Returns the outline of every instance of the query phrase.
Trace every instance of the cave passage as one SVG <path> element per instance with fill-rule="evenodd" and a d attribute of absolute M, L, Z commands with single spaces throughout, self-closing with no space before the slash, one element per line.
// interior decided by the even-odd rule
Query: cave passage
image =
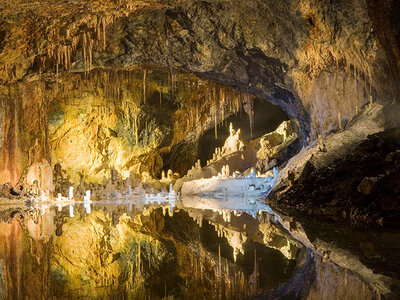
<path fill-rule="evenodd" d="M 229 135 L 230 122 L 236 130 L 241 128 L 241 135 L 244 141 L 254 140 L 265 134 L 273 131 L 284 121 L 289 119 L 286 113 L 278 106 L 257 98 L 254 101 L 254 122 L 251 135 L 249 115 L 243 110 L 228 117 L 228 118 L 218 125 L 217 139 L 215 135 L 215 129 L 210 129 L 204 132 L 199 139 L 198 146 L 198 155 L 201 162 L 203 164 L 212 157 L 216 147 L 222 147 Z"/>

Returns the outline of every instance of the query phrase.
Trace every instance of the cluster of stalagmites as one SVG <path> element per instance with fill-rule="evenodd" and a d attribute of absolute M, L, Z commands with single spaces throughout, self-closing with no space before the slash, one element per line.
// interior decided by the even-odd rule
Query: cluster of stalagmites
<path fill-rule="evenodd" d="M 274 167 L 288 158 L 287 149 L 297 140 L 298 136 L 292 125 L 292 121 L 284 121 L 274 132 L 268 133 L 257 139 L 248 143 L 242 139 L 240 129 L 235 130 L 231 123 L 229 128 L 230 134 L 223 146 L 215 148 L 212 159 L 207 160 L 206 166 L 202 168 L 199 159 L 196 163 L 188 172 L 186 177 L 190 178 L 197 177 L 201 178 L 199 174 L 203 174 L 205 179 L 210 172 L 204 172 L 204 168 L 213 170 L 211 175 L 219 178 L 223 178 L 231 176 L 235 178 L 244 175 L 248 176 L 252 174 L 259 176 L 269 171 Z M 244 164 L 245 168 L 238 170 L 237 167 L 241 165 L 236 162 L 239 160 L 248 161 L 248 164 Z"/>
<path fill-rule="evenodd" d="M 22 178 L 19 185 L 13 187 L 9 184 L 3 185 L 1 189 L 1 195 L 7 197 L 14 196 L 39 197 L 46 200 L 54 196 L 65 197 L 72 188 L 76 196 L 81 197 L 87 195 L 87 191 L 91 191 L 92 199 L 100 199 L 110 197 L 119 197 L 131 193 L 133 187 L 140 187 L 140 191 L 147 192 L 154 194 L 165 191 L 180 178 L 179 174 L 169 169 L 167 173 L 163 170 L 159 179 L 152 177 L 146 170 L 139 174 L 131 172 L 129 176 L 125 178 L 116 170 L 111 168 L 109 179 L 104 178 L 101 183 L 88 183 L 82 177 L 77 184 L 72 181 L 67 171 L 62 169 L 61 165 L 57 163 L 52 168 L 46 159 L 36 163 L 32 164 L 28 170 L 26 177 Z M 263 169 L 256 170 L 253 166 L 240 170 L 235 169 L 235 161 L 239 159 L 248 165 L 245 155 L 246 149 L 250 147 L 241 139 L 240 130 L 235 130 L 231 123 L 230 128 L 230 134 L 222 148 L 217 148 L 212 158 L 203 169 L 199 159 L 185 177 L 188 179 L 198 176 L 218 178 L 236 178 L 240 177 L 253 178 L 272 175 L 271 171 L 264 174 Z M 297 137 L 289 122 L 286 121 L 280 125 L 276 131 L 265 135 L 259 141 L 260 145 L 257 154 L 258 162 L 265 170 L 266 161 L 273 159 L 274 163 L 267 171 L 275 166 L 280 152 L 293 142 Z M 213 173 L 207 174 L 207 168 L 214 168 L 214 164 L 222 167 Z M 254 154 L 257 150 L 252 150 Z M 174 189 L 179 190 L 179 186 Z"/>
<path fill-rule="evenodd" d="M 129 177 L 124 179 L 115 169 L 112 169 L 110 178 L 104 179 L 102 183 L 88 183 L 82 178 L 78 184 L 73 183 L 66 171 L 62 169 L 61 165 L 57 163 L 52 170 L 49 164 L 43 163 L 34 164 L 28 171 L 27 180 L 23 177 L 20 182 L 14 187 L 10 182 L 0 186 L 0 197 L 27 197 L 28 200 L 31 197 L 47 200 L 57 195 L 57 199 L 70 197 L 70 201 L 74 196 L 83 197 L 87 196 L 88 192 L 92 194 L 93 198 L 98 199 L 109 197 L 119 197 L 124 194 L 129 194 L 133 191 L 131 187 L 136 187 L 139 194 L 143 191 L 150 191 L 154 192 L 154 188 L 164 191 L 167 190 L 169 185 L 176 180 L 178 174 L 169 169 L 166 176 L 163 170 L 161 179 L 154 179 L 145 171 L 140 175 L 132 173 Z M 73 196 L 71 197 L 71 191 L 73 191 Z M 45 184 L 44 180 L 48 181 Z"/>

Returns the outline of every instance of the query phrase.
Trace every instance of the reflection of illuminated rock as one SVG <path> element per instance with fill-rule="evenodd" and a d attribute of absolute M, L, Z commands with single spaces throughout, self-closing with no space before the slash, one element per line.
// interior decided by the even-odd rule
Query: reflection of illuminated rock
<path fill-rule="evenodd" d="M 226 200 L 196 197 L 182 198 L 181 204 L 197 224 L 202 224 L 205 218 L 210 220 L 211 224 L 214 225 L 216 231 L 219 237 L 225 237 L 232 248 L 235 260 L 236 260 L 239 253 L 244 254 L 244 244 L 249 240 L 249 236 L 256 237 L 255 231 L 262 235 L 262 239 L 256 241 L 279 251 L 289 259 L 295 259 L 302 247 L 301 244 L 296 241 L 285 231 L 281 225 L 270 220 L 273 218 L 273 213 L 270 207 L 262 201 L 254 201 L 242 198 L 230 198 Z M 253 216 L 258 216 L 257 220 L 249 221 L 238 217 L 244 213 Z"/>
<path fill-rule="evenodd" d="M 290 259 L 294 259 L 296 258 L 301 247 L 300 244 L 296 241 L 288 234 L 285 231 L 281 226 L 273 225 L 270 223 L 264 223 L 259 225 L 260 231 L 264 234 L 263 240 L 264 244 L 270 247 L 278 250 L 286 257 Z"/>

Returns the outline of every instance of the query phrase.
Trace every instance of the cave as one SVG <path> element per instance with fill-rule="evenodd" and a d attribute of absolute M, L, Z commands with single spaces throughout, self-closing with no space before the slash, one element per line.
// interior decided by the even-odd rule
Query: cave
<path fill-rule="evenodd" d="M 400 3 L 395 0 L 284 0 L 280 1 L 242 0 L 100 0 L 96 1 L 30 0 L 3 0 L 0 8 L 0 299 L 84 299 L 400 299 L 400 293 L 400 188 L 400 21 Z"/>
<path fill-rule="evenodd" d="M 251 126 L 249 115 L 242 111 L 230 116 L 223 121 L 217 129 L 217 134 L 215 133 L 215 129 L 210 129 L 204 132 L 200 137 L 198 143 L 198 156 L 201 162 L 205 162 L 212 157 L 215 148 L 222 147 L 229 135 L 229 125 L 231 122 L 234 128 L 240 128 L 243 140 L 248 141 L 257 139 L 265 134 L 273 131 L 284 121 L 289 119 L 286 113 L 276 105 L 270 103 L 259 99 L 254 99 L 254 121 Z"/>

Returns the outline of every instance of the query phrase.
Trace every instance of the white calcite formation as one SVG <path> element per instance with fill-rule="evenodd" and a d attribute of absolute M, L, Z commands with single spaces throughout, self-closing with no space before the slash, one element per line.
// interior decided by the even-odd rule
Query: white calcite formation
<path fill-rule="evenodd" d="M 90 190 L 87 190 L 85 195 L 84 198 L 84 207 L 85 209 L 87 214 L 90 214 L 91 212 L 91 202 L 90 197 L 91 193 Z"/>
<path fill-rule="evenodd" d="M 230 130 L 230 135 L 226 140 L 224 145 L 222 148 L 221 152 L 222 156 L 224 156 L 238 151 L 242 151 L 245 147 L 244 143 L 241 138 L 241 132 L 239 128 L 236 132 L 233 128 L 232 122 L 231 124 L 230 122 L 230 127 L 229 132 Z"/>
<path fill-rule="evenodd" d="M 213 178 L 215 179 L 216 178 L 229 178 L 230 176 L 230 172 L 229 165 L 226 165 L 221 168 L 221 172 L 218 173 L 218 176 L 214 176 Z"/>
<path fill-rule="evenodd" d="M 75 189 L 71 186 L 70 188 L 69 186 L 69 199 L 71 202 L 74 198 L 73 190 Z"/>
<path fill-rule="evenodd" d="M 71 203 L 69 206 L 69 215 L 71 218 L 74 217 L 74 211 L 73 206 Z"/>
<path fill-rule="evenodd" d="M 182 187 L 181 193 L 186 195 L 207 194 L 215 196 L 234 195 L 255 195 L 266 194 L 270 192 L 274 186 L 279 172 L 277 168 L 273 168 L 273 178 L 269 175 L 265 176 L 257 177 L 254 169 L 249 176 L 232 178 L 228 176 L 223 177 L 221 173 L 218 177 L 206 179 L 201 179 L 185 182 Z M 223 169 L 226 176 L 226 168 Z"/>
<path fill-rule="evenodd" d="M 233 127 L 232 123 L 230 123 L 230 130 L 229 128 L 230 133 L 229 137 L 226 140 L 223 147 L 221 148 L 219 147 L 215 148 L 212 159 L 208 160 L 207 161 L 207 165 L 213 162 L 215 162 L 223 158 L 223 157 L 239 151 L 243 151 L 245 148 L 245 144 L 241 137 L 241 130 L 239 129 L 236 131 Z M 201 167 L 199 160 L 193 169 L 192 167 L 192 171 L 194 169 L 201 168 Z"/>
<path fill-rule="evenodd" d="M 172 185 L 173 184 L 170 184 L 169 191 L 168 193 L 164 191 L 156 194 L 150 193 L 144 193 L 143 196 L 144 204 L 147 205 L 154 205 L 156 204 L 161 205 L 167 205 L 169 209 L 169 215 L 172 216 L 173 214 L 174 207 L 176 206 L 176 202 L 179 201 L 179 194 L 178 194 L 173 190 Z M 166 211 L 163 206 L 163 212 L 165 215 Z M 141 197 L 137 200 L 142 200 Z"/>

